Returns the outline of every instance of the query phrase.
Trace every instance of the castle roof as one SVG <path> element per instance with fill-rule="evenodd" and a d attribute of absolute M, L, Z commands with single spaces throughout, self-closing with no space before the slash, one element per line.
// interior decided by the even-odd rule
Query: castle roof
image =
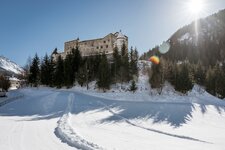
<path fill-rule="evenodd" d="M 124 35 L 120 32 L 122 31 L 118 32 L 117 32 L 113 34 L 114 33 L 109 33 L 109 34 L 102 38 L 99 38 L 87 40 L 79 41 L 79 39 L 68 41 L 64 43 L 77 42 L 79 42 L 80 43 L 94 41 L 98 40 L 102 40 L 109 35 L 112 35 L 110 34 L 117 36 L 117 39 L 123 38 L 121 39 L 124 39 L 128 37 Z"/>
<path fill-rule="evenodd" d="M 118 33 L 117 39 L 125 39 L 126 38 L 125 35 L 122 34 L 121 31 Z"/>

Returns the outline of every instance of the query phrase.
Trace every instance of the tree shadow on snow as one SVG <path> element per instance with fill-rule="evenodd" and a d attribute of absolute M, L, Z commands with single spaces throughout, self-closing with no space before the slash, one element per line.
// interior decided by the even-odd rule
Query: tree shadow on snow
<path fill-rule="evenodd" d="M 165 122 L 176 128 L 181 126 L 186 123 L 192 119 L 192 114 L 195 110 L 196 105 L 192 103 L 182 103 L 160 102 L 132 102 L 122 101 L 106 100 L 102 98 L 85 95 L 80 93 L 76 93 L 76 94 L 73 107 L 74 107 L 72 113 L 77 114 L 81 112 L 85 112 L 93 110 L 95 110 L 103 108 L 106 110 L 111 110 L 114 108 L 118 108 L 120 109 L 119 113 L 116 113 L 111 116 L 100 121 L 100 123 L 109 122 L 119 122 L 124 120 L 124 118 L 128 119 L 129 120 L 138 118 L 151 119 L 154 123 L 158 123 Z M 200 108 L 202 114 L 205 114 L 207 111 L 207 106 L 210 104 L 197 104 Z M 223 111 L 225 111 L 225 107 L 222 107 L 214 105 L 214 106 L 219 114 Z M 119 116 L 117 115 L 121 116 L 123 117 L 117 117 Z"/>
<path fill-rule="evenodd" d="M 99 121 L 100 123 L 109 122 L 119 122 L 124 120 L 124 118 L 129 120 L 138 118 L 151 119 L 153 123 L 157 123 L 166 122 L 175 128 L 187 123 L 187 121 L 192 120 L 192 113 L 195 109 L 195 105 L 191 103 L 177 103 L 155 102 L 137 102 L 117 101 L 95 97 L 87 95 L 77 92 L 72 92 L 66 91 L 56 90 L 54 91 L 49 91 L 31 96 L 26 96 L 21 100 L 17 100 L 4 106 L 0 107 L 0 116 L 19 116 L 23 117 L 26 116 L 30 116 L 31 121 L 39 120 L 43 120 L 55 118 L 62 116 L 66 109 L 68 104 L 68 98 L 69 94 L 74 93 L 75 97 L 73 104 L 73 108 L 71 111 L 71 113 L 75 114 L 87 112 L 89 111 L 102 109 L 103 110 L 108 110 L 114 108 L 118 108 L 121 110 L 117 115 L 113 114 L 109 117 Z M 207 111 L 207 105 L 203 104 L 199 104 L 202 114 L 205 114 Z M 224 107 L 217 106 L 215 105 L 216 110 L 220 113 L 225 111 Z M 123 117 L 123 118 L 117 116 L 119 115 Z M 39 91 L 37 89 L 37 94 Z"/>

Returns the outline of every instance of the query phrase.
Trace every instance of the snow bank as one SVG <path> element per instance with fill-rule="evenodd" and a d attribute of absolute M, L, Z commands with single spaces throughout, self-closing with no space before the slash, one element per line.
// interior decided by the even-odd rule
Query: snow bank
<path fill-rule="evenodd" d="M 95 144 L 87 141 L 78 135 L 77 134 L 73 129 L 71 126 L 70 119 L 71 113 L 70 113 L 72 109 L 73 104 L 74 94 L 70 94 L 68 100 L 68 105 L 64 114 L 57 123 L 59 124 L 55 130 L 55 134 L 64 142 L 65 142 L 71 146 L 84 150 L 93 150 L 104 149 Z"/>
<path fill-rule="evenodd" d="M 205 104 L 220 105 L 224 105 L 224 104 L 219 98 L 215 97 L 208 93 L 207 93 L 203 87 L 196 85 L 194 85 L 193 89 L 188 92 L 187 94 L 183 94 L 179 92 L 175 91 L 174 87 L 169 83 L 167 81 L 164 85 L 162 89 L 152 89 L 149 84 L 148 69 L 149 68 L 151 67 L 151 63 L 147 61 L 139 61 L 138 64 L 139 72 L 139 76 L 136 83 L 138 90 L 134 93 L 129 91 L 129 90 L 131 83 L 118 83 L 111 86 L 111 89 L 106 92 L 103 92 L 99 90 L 98 89 L 95 81 L 89 83 L 89 88 L 87 91 L 86 87 L 80 87 L 78 84 L 71 89 L 69 90 L 80 92 L 88 95 L 102 98 L 111 100 L 128 101 L 139 101 L 160 102 L 184 103 L 196 103 Z"/>
<path fill-rule="evenodd" d="M 105 92 L 99 91 L 96 86 L 96 82 L 93 82 L 89 84 L 89 90 L 88 90 L 84 87 L 76 86 L 69 90 L 83 93 L 87 95 L 98 97 L 110 100 L 125 101 L 132 101 L 139 102 L 143 101 L 148 102 L 159 102 L 180 103 L 190 103 L 207 104 L 225 106 L 224 101 L 206 92 L 204 88 L 200 86 L 196 85 L 195 84 L 192 90 L 191 90 L 186 94 L 181 93 L 176 91 L 175 90 L 173 86 L 167 82 L 165 84 L 162 90 L 158 89 L 151 89 L 151 88 L 148 82 L 148 76 L 146 75 L 140 75 L 137 84 L 138 89 L 135 93 L 131 92 L 128 90 L 130 85 L 129 83 L 123 84 L 118 84 L 112 85 L 111 89 L 109 91 Z"/>

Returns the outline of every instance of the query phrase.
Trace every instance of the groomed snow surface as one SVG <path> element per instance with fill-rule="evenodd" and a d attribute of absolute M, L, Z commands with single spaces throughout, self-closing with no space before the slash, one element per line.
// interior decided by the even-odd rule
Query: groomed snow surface
<path fill-rule="evenodd" d="M 97 149 L 122 150 L 126 149 L 159 150 L 165 149 L 190 150 L 202 149 L 207 150 L 224 150 L 225 144 L 224 140 L 225 138 L 225 102 L 214 97 L 205 92 L 200 87 L 196 86 L 186 96 L 177 94 L 165 88 L 163 94 L 159 96 L 152 96 L 150 92 L 147 101 L 147 91 L 143 91 L 144 99 L 138 97 L 141 91 L 134 94 L 127 92 L 112 91 L 105 94 L 98 93 L 93 90 L 89 91 L 75 89 L 65 90 L 59 90 L 47 88 L 29 88 L 11 91 L 11 95 L 22 95 L 24 96 L 0 107 L 0 150 L 66 150 L 79 149 L 90 150 Z M 117 95 L 117 101 L 113 98 L 113 94 Z M 110 98 L 106 96 L 112 95 Z M 126 97 L 124 93 L 127 93 Z"/>

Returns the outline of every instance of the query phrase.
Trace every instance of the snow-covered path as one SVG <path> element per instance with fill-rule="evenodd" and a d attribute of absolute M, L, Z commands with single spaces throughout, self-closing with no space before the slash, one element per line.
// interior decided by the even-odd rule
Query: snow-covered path
<path fill-rule="evenodd" d="M 182 149 L 193 150 L 201 148 L 205 150 L 224 150 L 225 144 L 225 109 L 224 111 L 225 102 L 213 100 L 213 103 L 211 103 L 210 97 L 185 97 L 178 103 L 179 99 L 174 102 L 166 101 L 157 102 L 147 101 L 140 101 L 136 102 L 128 101 L 116 101 L 97 97 L 78 92 L 65 90 L 57 90 L 46 88 L 38 89 L 23 89 L 18 92 L 25 94 L 23 98 L 19 99 L 0 107 L 0 149 L 5 150 L 49 150 L 100 149 L 143 149 L 154 149 L 152 150 L 171 149 L 179 150 Z"/>
<path fill-rule="evenodd" d="M 76 148 L 71 147 L 66 144 L 62 143 L 61 140 L 56 137 L 54 133 L 55 127 L 56 129 L 57 122 L 65 109 L 67 105 L 67 93 L 59 93 L 55 91 L 46 89 L 32 90 L 27 89 L 22 91 L 25 95 L 24 99 L 19 99 L 15 101 L 1 107 L 0 110 L 0 149 L 3 150 L 71 150 Z"/>

